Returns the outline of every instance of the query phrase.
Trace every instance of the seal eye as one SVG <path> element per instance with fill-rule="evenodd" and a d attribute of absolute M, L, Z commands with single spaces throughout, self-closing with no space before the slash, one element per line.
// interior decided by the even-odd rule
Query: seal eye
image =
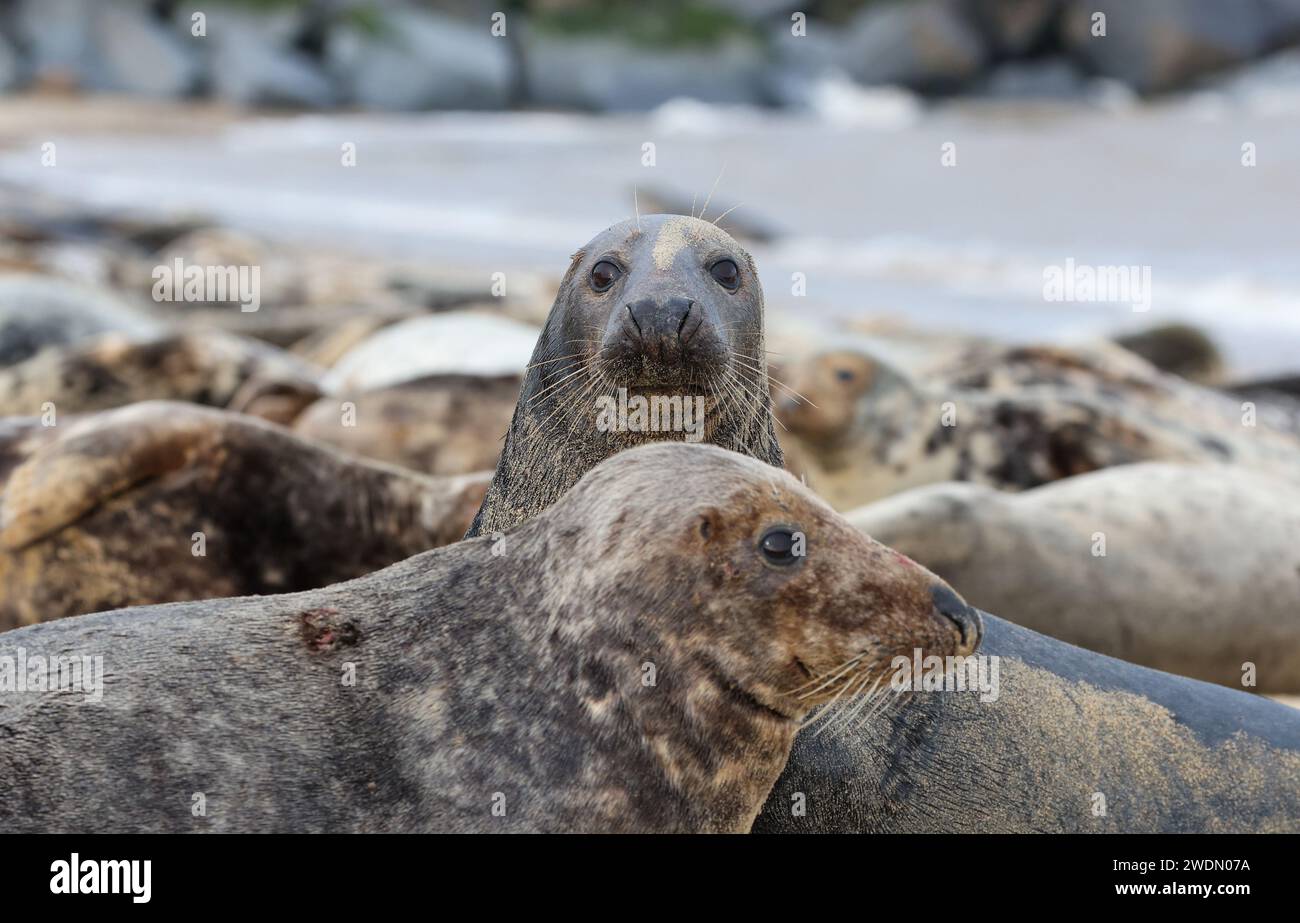
<path fill-rule="evenodd" d="M 729 259 L 722 259 L 710 266 L 710 273 L 715 280 L 726 289 L 733 291 L 737 289 L 740 282 L 739 271 L 735 262 Z"/>
<path fill-rule="evenodd" d="M 774 565 L 787 566 L 797 563 L 803 556 L 803 550 L 797 541 L 795 531 L 787 527 L 782 526 L 769 529 L 762 537 L 760 541 L 760 548 L 766 560 Z"/>
<path fill-rule="evenodd" d="M 616 264 L 606 260 L 601 260 L 592 267 L 591 278 L 593 288 L 598 291 L 604 291 L 610 288 L 617 279 L 621 277 L 622 271 Z"/>
<path fill-rule="evenodd" d="M 843 368 L 841 368 L 836 370 L 836 376 L 839 381 L 844 382 L 850 382 L 854 380 L 855 376 L 852 370 Z"/>

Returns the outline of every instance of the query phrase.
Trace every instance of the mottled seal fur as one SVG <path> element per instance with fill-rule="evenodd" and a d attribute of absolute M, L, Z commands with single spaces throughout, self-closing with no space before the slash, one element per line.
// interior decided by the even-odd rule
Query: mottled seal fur
<path fill-rule="evenodd" d="M 384 461 L 429 474 L 450 475 L 495 469 L 505 433 L 509 426 L 521 382 L 520 376 L 436 375 L 388 388 L 352 395 L 344 394 L 323 398 L 311 405 L 294 421 L 292 429 L 299 434 L 361 456 Z"/>
<path fill-rule="evenodd" d="M 728 234 L 706 221 L 674 215 L 649 215 L 620 223 L 602 232 L 574 255 L 533 353 L 495 476 L 469 535 L 505 530 L 550 505 L 594 465 L 620 450 L 649 441 L 685 439 L 683 432 L 599 429 L 597 399 L 615 396 L 621 387 L 631 396 L 654 400 L 703 400 L 703 440 L 779 466 L 783 463 L 770 412 L 763 328 L 763 297 L 753 260 Z"/>
<path fill-rule="evenodd" d="M 1300 832 L 1300 711 L 1258 696 L 1141 667 L 1081 649 L 987 615 L 980 656 L 1000 658 L 1000 695 L 990 703 L 969 692 L 911 693 L 912 698 L 843 734 L 800 734 L 786 768 L 753 828 L 755 832 Z"/>
<path fill-rule="evenodd" d="M 708 446 L 659 444 L 622 453 L 594 469 L 556 505 L 498 541 L 486 536 L 424 554 L 355 581 L 308 593 L 179 604 L 97 614 L 0 634 L 0 663 L 44 656 L 102 657 L 102 695 L 97 703 L 63 691 L 0 694 L 0 829 L 16 831 L 745 831 L 781 770 L 802 718 L 833 697 L 848 664 L 857 690 L 916 647 L 937 656 L 968 655 L 979 641 L 979 617 L 927 570 L 864 537 L 786 474 L 749 458 Z M 805 555 L 795 552 L 794 535 L 806 536 Z"/>
<path fill-rule="evenodd" d="M 853 523 L 878 540 L 914 558 L 950 582 L 975 605 L 1036 631 L 1131 662 L 1243 689 L 1243 664 L 1254 664 L 1252 691 L 1300 693 L 1300 484 L 1230 465 L 1196 466 L 1146 463 L 1108 469 L 1013 494 L 974 484 L 947 483 L 910 490 L 846 514 Z"/>
<path fill-rule="evenodd" d="M 1017 346 L 996 351 L 978 350 L 943 374 L 922 382 L 876 358 L 853 350 L 820 354 L 785 368 L 787 383 L 807 399 L 783 398 L 775 405 L 792 461 L 791 468 L 838 509 L 849 509 L 908 488 L 943 481 L 970 481 L 1013 492 L 1111 466 L 1143 461 L 1228 462 L 1289 477 L 1300 475 L 1300 439 L 1259 412 L 1254 426 L 1246 426 L 1242 404 L 1216 392 L 1161 373 L 1137 357 L 1111 346 L 1107 351 Z"/>
<path fill-rule="evenodd" d="M 225 407 L 286 423 L 322 395 L 321 371 L 290 354 L 260 342 L 215 331 L 173 334 L 142 340 L 111 334 L 61 349 L 52 349 L 0 371 L 0 416 L 38 415 L 45 412 L 44 404 L 51 402 L 58 413 L 85 413 L 148 400 L 183 400 L 210 406 Z"/>
<path fill-rule="evenodd" d="M 481 500 L 489 476 L 433 478 L 384 465 L 354 460 L 251 417 L 178 403 L 148 402 L 43 428 L 38 421 L 9 422 L 0 432 L 0 475 L 7 474 L 0 496 L 0 629 L 120 606 L 223 596 L 304 590 L 360 576 L 460 537 Z"/>

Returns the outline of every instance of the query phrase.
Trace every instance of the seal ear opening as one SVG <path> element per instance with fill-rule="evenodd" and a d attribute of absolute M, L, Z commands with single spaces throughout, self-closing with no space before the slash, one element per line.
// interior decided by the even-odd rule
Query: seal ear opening
<path fill-rule="evenodd" d="M 711 508 L 698 514 L 694 520 L 694 529 L 701 543 L 707 545 L 718 532 L 721 524 L 720 515 L 716 509 Z"/>

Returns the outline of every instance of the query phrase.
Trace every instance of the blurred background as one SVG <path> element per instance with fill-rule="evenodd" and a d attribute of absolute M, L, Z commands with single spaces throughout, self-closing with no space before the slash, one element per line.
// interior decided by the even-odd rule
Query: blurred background
<path fill-rule="evenodd" d="M 240 0 L 0 0 L 0 201 L 5 223 L 0 268 L 60 275 L 147 300 L 150 268 L 170 253 L 199 254 L 192 231 L 213 226 L 229 231 L 205 252 L 263 266 L 261 319 L 222 314 L 218 323 L 257 333 L 277 308 L 320 302 L 360 306 L 414 291 L 423 306 L 461 303 L 487 291 L 493 271 L 514 279 L 515 315 L 540 320 L 571 252 L 608 224 L 641 212 L 707 210 L 751 247 L 761 270 L 775 327 L 904 325 L 1013 340 L 1069 340 L 1188 320 L 1212 335 L 1234 377 L 1295 372 L 1300 351 L 1300 234 L 1300 0 L 807 0 L 669 0 L 657 3 L 569 0 Z M 1066 262 L 1151 267 L 1151 311 L 1136 314 L 1127 303 L 1057 304 L 1043 299 L 1044 268 Z M 341 256 L 388 268 L 365 276 Z"/>

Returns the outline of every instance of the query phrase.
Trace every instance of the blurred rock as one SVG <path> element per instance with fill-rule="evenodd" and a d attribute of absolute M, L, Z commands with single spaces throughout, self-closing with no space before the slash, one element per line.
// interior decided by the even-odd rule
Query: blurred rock
<path fill-rule="evenodd" d="M 1237 0 L 1231 4 L 1213 0 L 1144 0 L 1138 4 L 1129 0 L 1075 0 L 1067 10 L 1062 21 L 1062 39 L 1070 53 L 1090 71 L 1120 80 L 1143 94 L 1174 89 L 1202 75 L 1243 62 L 1269 48 L 1277 14 L 1269 0 Z M 1106 34 L 1098 37 L 1092 34 L 1094 13 L 1105 13 Z"/>
<path fill-rule="evenodd" d="M 345 99 L 360 106 L 389 110 L 415 110 L 437 108 L 475 109 L 500 108 L 507 103 L 512 88 L 514 67 L 506 38 L 491 36 L 487 22 L 471 26 L 443 16 L 412 9 L 400 8 L 384 12 L 379 35 L 367 34 L 355 25 L 341 25 L 330 33 L 326 48 L 327 67 L 339 81 Z"/>
<path fill-rule="evenodd" d="M 993 53 L 1000 56 L 1019 57 L 1039 50 L 1052 35 L 1054 24 L 1063 7 L 1063 0 L 960 0 L 960 8 L 984 37 Z"/>
<path fill-rule="evenodd" d="M 1031 61 L 1011 61 L 998 66 L 988 77 L 985 88 L 990 95 L 1010 99 L 1076 99 L 1086 94 L 1088 88 L 1085 78 L 1070 61 L 1062 59 L 1044 59 Z"/>
<path fill-rule="evenodd" d="M 172 30 L 153 18 L 149 5 L 141 0 L 117 0 L 101 4 L 95 9 L 94 44 L 101 70 L 101 88 L 153 97 L 183 96 L 194 86 L 198 73 L 197 57 Z"/>
<path fill-rule="evenodd" d="M 14 12 L 14 24 L 17 38 L 26 51 L 29 71 L 37 81 L 72 79 L 76 85 L 93 84 L 95 76 L 90 65 L 91 40 L 90 27 L 94 19 L 94 9 L 100 5 L 93 0 L 19 0 Z"/>
<path fill-rule="evenodd" d="M 1269 35 L 1269 44 L 1271 48 L 1279 48 L 1300 40 L 1300 0 L 1263 0 L 1264 9 Z"/>
<path fill-rule="evenodd" d="M 608 38 L 563 38 L 531 30 L 523 42 L 525 93 L 529 102 L 538 106 L 607 111 L 637 111 L 649 109 L 680 96 L 715 103 L 757 104 L 764 100 L 765 56 L 758 44 L 740 40 L 728 41 L 715 48 L 695 50 L 647 50 Z"/>
<path fill-rule="evenodd" d="M 943 92 L 960 88 L 982 72 L 988 59 L 988 52 L 980 35 L 953 4 L 939 0 L 920 0 L 916 2 L 869 7 L 850 24 L 841 54 L 841 65 L 858 81 L 868 84 L 896 84 L 927 92 Z"/>
<path fill-rule="evenodd" d="M 325 108 L 334 104 L 336 97 L 334 87 L 316 62 L 292 46 L 304 26 L 301 12 L 293 7 L 265 13 L 222 6 L 207 11 L 206 37 L 197 41 L 210 43 L 209 67 L 214 95 L 238 105 L 248 105 Z M 178 27 L 190 32 L 189 10 L 177 10 Z"/>
<path fill-rule="evenodd" d="M 0 35 L 0 92 L 5 92 L 18 86 L 22 75 L 22 66 L 17 52 L 13 45 L 2 35 Z"/>

